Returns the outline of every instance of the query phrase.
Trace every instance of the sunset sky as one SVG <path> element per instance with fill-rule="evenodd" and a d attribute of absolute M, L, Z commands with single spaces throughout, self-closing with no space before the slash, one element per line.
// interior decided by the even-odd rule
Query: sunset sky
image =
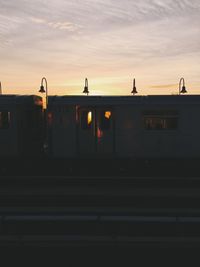
<path fill-rule="evenodd" d="M 129 95 L 132 89 L 132 79 L 136 77 L 136 84 L 139 94 L 178 94 L 178 83 L 181 77 L 185 78 L 188 93 L 195 94 L 200 94 L 200 0 L 57 0 L 0 0 L 0 79 L 3 89 L 3 93 L 32 94 L 38 94 L 41 78 L 45 76 L 48 82 L 49 95 L 82 94 L 85 76 L 89 82 L 89 90 L 91 94 L 125 94 Z"/>

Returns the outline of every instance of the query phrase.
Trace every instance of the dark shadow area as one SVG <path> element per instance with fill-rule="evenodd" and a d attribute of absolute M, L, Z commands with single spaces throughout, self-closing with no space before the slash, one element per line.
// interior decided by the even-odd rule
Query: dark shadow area
<path fill-rule="evenodd" d="M 107 160 L 91 159 L 69 160 L 59 159 L 55 160 L 41 157 L 36 160 L 31 158 L 23 159 L 2 159 L 0 166 L 1 173 L 0 184 L 0 248 L 45 248 L 54 249 L 58 251 L 63 248 L 74 251 L 87 251 L 92 249 L 96 251 L 109 250 L 127 252 L 132 250 L 137 251 L 165 251 L 171 249 L 179 249 L 183 250 L 200 248 L 200 163 L 200 159 L 186 160 L 121 160 L 117 159 Z"/>
<path fill-rule="evenodd" d="M 200 159 L 195 158 L 189 159 L 185 158 L 181 159 L 134 159 L 126 158 L 128 159 L 106 158 L 88 158 L 66 159 L 61 158 L 53 159 L 43 156 L 39 156 L 35 158 L 28 157 L 26 158 L 0 158 L 0 174 L 3 176 L 11 175 L 18 176 L 71 176 L 81 176 L 96 177 L 101 176 L 106 177 L 110 176 L 117 177 L 123 176 L 138 177 L 199 177 L 200 173 Z"/>

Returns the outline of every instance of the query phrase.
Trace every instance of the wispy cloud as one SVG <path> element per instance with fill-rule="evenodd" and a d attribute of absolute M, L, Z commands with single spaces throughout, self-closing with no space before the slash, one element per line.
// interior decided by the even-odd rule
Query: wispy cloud
<path fill-rule="evenodd" d="M 102 76 L 109 86 L 109 76 L 115 85 L 121 83 L 113 77 L 123 80 L 133 73 L 143 80 L 143 87 L 146 88 L 147 84 L 144 80 L 149 80 L 149 84 L 155 84 L 154 80 L 167 90 L 169 84 L 173 84 L 180 75 L 187 75 L 195 80 L 196 84 L 200 83 L 199 77 L 200 59 L 200 51 L 199 47 L 200 39 L 200 0 L 142 0 L 138 1 L 126 0 L 78 0 L 74 1 L 56 0 L 45 1 L 41 0 L 0 0 L 1 7 L 0 14 L 0 52 L 1 64 L 0 69 L 1 73 L 9 73 L 15 69 L 17 74 L 29 71 L 34 78 L 38 72 L 46 72 L 60 80 L 70 76 L 75 80 L 80 75 L 90 75 L 97 81 Z M 160 77 L 164 77 L 165 83 Z"/>
<path fill-rule="evenodd" d="M 32 17 L 31 20 L 33 22 L 37 24 L 41 24 L 45 25 L 54 29 L 63 30 L 70 31 L 68 32 L 73 32 L 81 28 L 77 25 L 73 23 L 66 21 L 49 21 L 44 19 Z"/>
<path fill-rule="evenodd" d="M 161 89 L 164 88 L 162 89 L 167 88 L 172 88 L 177 86 L 179 84 L 161 84 L 159 85 L 153 85 L 149 87 L 152 88 Z"/>
<path fill-rule="evenodd" d="M 4 48 L 8 46 L 12 43 L 13 39 L 11 35 L 17 31 L 21 27 L 24 22 L 24 20 L 23 18 L 15 17 L 16 16 L 10 17 L 5 15 L 1 15 L 0 13 L 0 47 Z"/>

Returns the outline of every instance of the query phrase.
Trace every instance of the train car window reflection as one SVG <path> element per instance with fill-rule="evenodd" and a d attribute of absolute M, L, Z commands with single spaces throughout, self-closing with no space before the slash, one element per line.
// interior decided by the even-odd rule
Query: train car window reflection
<path fill-rule="evenodd" d="M 9 128 L 10 124 L 10 112 L 6 111 L 1 111 L 0 114 L 0 129 L 5 129 Z"/>
<path fill-rule="evenodd" d="M 109 130 L 111 125 L 111 111 L 107 110 L 108 111 L 102 111 L 100 114 L 100 129 L 103 130 Z"/>
<path fill-rule="evenodd" d="M 84 110 L 83 112 L 82 110 L 81 117 L 81 128 L 84 130 L 91 129 L 92 125 L 92 118 L 93 120 L 92 115 L 92 111 L 88 110 Z"/>
<path fill-rule="evenodd" d="M 176 130 L 178 126 L 178 115 L 176 111 L 155 111 L 151 113 L 151 112 L 148 111 L 143 114 L 144 116 L 144 128 L 148 130 Z"/>

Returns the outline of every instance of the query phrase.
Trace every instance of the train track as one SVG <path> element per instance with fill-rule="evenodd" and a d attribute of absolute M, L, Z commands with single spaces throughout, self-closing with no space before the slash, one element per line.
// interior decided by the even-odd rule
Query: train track
<path fill-rule="evenodd" d="M 132 246 L 153 245 L 158 246 L 163 245 L 186 246 L 200 246 L 200 178 L 196 177 L 116 177 L 82 177 L 48 176 L 6 176 L 0 178 L 0 246 L 74 246 L 103 245 Z"/>

